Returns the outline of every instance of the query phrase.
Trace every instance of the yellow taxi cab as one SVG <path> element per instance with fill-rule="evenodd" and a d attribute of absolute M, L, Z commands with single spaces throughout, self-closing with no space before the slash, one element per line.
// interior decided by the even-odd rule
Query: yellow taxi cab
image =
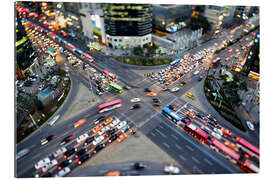
<path fill-rule="evenodd" d="M 185 95 L 193 100 L 195 100 L 196 99 L 194 95 L 191 94 L 193 93 L 188 92 L 190 93 L 188 93 Z"/>
<path fill-rule="evenodd" d="M 94 135 L 95 134 L 103 128 L 103 126 L 104 125 L 100 124 L 98 125 L 94 128 L 93 129 L 92 131 Z"/>
<path fill-rule="evenodd" d="M 153 92 L 149 92 L 148 94 L 147 92 L 147 96 L 157 96 L 157 94 Z"/>
<path fill-rule="evenodd" d="M 111 123 L 113 119 L 114 118 L 111 117 L 107 118 L 104 122 L 104 124 L 105 126 Z"/>

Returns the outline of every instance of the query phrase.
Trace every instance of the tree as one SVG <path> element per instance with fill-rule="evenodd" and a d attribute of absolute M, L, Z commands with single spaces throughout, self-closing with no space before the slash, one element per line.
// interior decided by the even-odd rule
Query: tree
<path fill-rule="evenodd" d="M 192 30 L 196 30 L 202 28 L 203 28 L 203 34 L 206 33 L 211 30 L 211 25 L 205 17 L 201 15 L 197 16 L 199 17 L 191 17 L 189 25 L 189 28 Z"/>

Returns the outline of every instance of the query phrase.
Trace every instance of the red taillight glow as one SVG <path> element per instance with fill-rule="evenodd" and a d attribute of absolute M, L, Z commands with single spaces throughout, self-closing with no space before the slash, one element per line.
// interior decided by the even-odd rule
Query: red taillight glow
<path fill-rule="evenodd" d="M 58 170 L 61 170 L 62 169 L 59 165 L 58 168 Z"/>
<path fill-rule="evenodd" d="M 78 161 L 79 166 L 81 163 L 81 161 Z"/>
<path fill-rule="evenodd" d="M 88 145 L 86 144 L 88 143 L 84 143 L 84 146 Z"/>
<path fill-rule="evenodd" d="M 68 156 L 64 155 L 64 159 L 68 158 L 66 157 Z"/>
<path fill-rule="evenodd" d="M 78 158 L 78 155 L 75 155 L 75 158 Z"/>
<path fill-rule="evenodd" d="M 56 138 L 56 136 L 53 136 L 52 139 Z"/>

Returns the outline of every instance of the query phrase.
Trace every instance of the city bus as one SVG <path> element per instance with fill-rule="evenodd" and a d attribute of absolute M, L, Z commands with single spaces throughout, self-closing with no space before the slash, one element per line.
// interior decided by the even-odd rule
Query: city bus
<path fill-rule="evenodd" d="M 162 114 L 171 120 L 176 124 L 178 124 L 178 123 L 181 119 L 176 113 L 167 107 L 164 107 L 162 110 Z"/>
<path fill-rule="evenodd" d="M 75 51 L 79 56 L 83 56 L 83 53 L 80 49 L 76 48 Z"/>
<path fill-rule="evenodd" d="M 110 89 L 111 89 L 116 92 L 120 93 L 124 92 L 123 91 L 122 87 L 116 84 L 112 83 L 110 83 Z"/>
<path fill-rule="evenodd" d="M 98 106 L 98 110 L 100 114 L 101 113 L 111 110 L 112 110 L 116 108 L 118 108 L 122 106 L 122 103 L 120 99 L 118 99 L 116 100 L 102 104 Z"/>
<path fill-rule="evenodd" d="M 109 72 L 110 71 L 105 70 L 101 71 L 106 75 L 112 78 L 113 79 L 117 78 L 116 77 L 116 75 Z"/>
<path fill-rule="evenodd" d="M 252 152 L 258 155 L 260 154 L 259 149 L 253 145 L 251 144 L 247 141 L 242 138 L 238 137 L 237 136 L 236 140 L 238 144 L 239 145 L 244 146 L 242 147 L 246 148 Z"/>
<path fill-rule="evenodd" d="M 189 134 L 198 139 L 202 142 L 204 143 L 208 140 L 209 136 L 209 135 L 195 125 L 189 122 L 190 123 L 188 123 L 184 126 L 184 130 L 188 132 Z"/>
<path fill-rule="evenodd" d="M 240 166 L 243 171 L 250 173 L 259 173 L 259 168 L 249 161 L 247 160 L 246 160 L 240 165 L 242 166 Z"/>
<path fill-rule="evenodd" d="M 178 62 L 179 64 L 181 60 L 179 59 L 177 59 L 170 63 L 171 66 L 174 66 L 178 64 Z"/>
<path fill-rule="evenodd" d="M 239 160 L 240 159 L 240 155 L 235 152 L 228 147 L 227 147 L 223 144 L 217 140 L 213 138 L 211 138 L 212 144 L 211 142 L 210 148 L 218 152 L 220 152 L 224 154 L 226 159 L 227 159 L 236 164 Z"/>
<path fill-rule="evenodd" d="M 92 57 L 89 55 L 85 53 L 82 54 L 91 62 L 95 61 L 94 60 L 93 57 Z"/>

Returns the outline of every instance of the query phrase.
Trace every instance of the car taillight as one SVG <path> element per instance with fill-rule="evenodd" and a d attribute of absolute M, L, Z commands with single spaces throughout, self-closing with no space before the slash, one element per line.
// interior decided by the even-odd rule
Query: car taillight
<path fill-rule="evenodd" d="M 78 155 L 75 155 L 75 158 L 78 158 Z"/>
<path fill-rule="evenodd" d="M 64 155 L 64 159 L 68 158 L 66 157 L 68 156 Z"/>
<path fill-rule="evenodd" d="M 81 163 L 81 161 L 78 161 L 79 166 Z"/>
<path fill-rule="evenodd" d="M 61 170 L 63 168 L 60 166 L 58 166 L 58 170 Z"/>
<path fill-rule="evenodd" d="M 88 143 L 84 143 L 84 146 L 88 145 L 86 144 Z"/>

